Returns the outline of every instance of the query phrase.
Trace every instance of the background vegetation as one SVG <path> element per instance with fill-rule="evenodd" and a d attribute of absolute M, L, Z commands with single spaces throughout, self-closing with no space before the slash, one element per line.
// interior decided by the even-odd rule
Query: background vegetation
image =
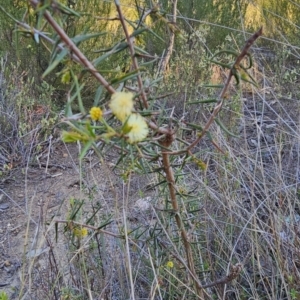
<path fill-rule="evenodd" d="M 28 295 L 27 282 L 43 280 L 43 289 L 35 288 L 30 294 L 36 299 L 299 299 L 300 262 L 299 165 L 299 51 L 299 4 L 295 1 L 179 1 L 121 1 L 121 14 L 116 3 L 107 1 L 45 1 L 36 6 L 34 1 L 6 1 L 1 2 L 1 13 L 0 132 L 0 163 L 2 183 L 5 185 L 13 169 L 27 167 L 29 161 L 34 161 L 50 136 L 59 137 L 62 130 L 74 130 L 81 135 L 80 166 L 91 148 L 106 168 L 110 162 L 120 185 L 114 188 L 115 197 L 105 198 L 97 181 L 88 184 L 82 167 L 81 192 L 76 199 L 67 199 L 61 208 L 62 218 L 55 217 L 44 224 L 46 230 L 40 242 L 56 248 L 56 239 L 63 241 L 67 251 L 61 253 L 49 252 L 48 273 L 34 276 L 35 257 L 29 257 L 22 268 L 23 282 L 17 294 L 20 300 Z M 131 90 L 140 100 L 135 109 L 146 117 L 151 130 L 146 141 L 136 146 L 128 145 L 122 135 L 109 139 L 101 138 L 108 128 L 102 125 L 90 128 L 85 121 L 91 106 L 98 106 L 107 111 L 111 92 L 123 89 Z M 108 83 L 111 88 L 105 89 L 88 66 L 78 62 L 78 54 L 64 50 L 68 40 L 62 38 L 45 17 L 47 11 Z M 250 69 L 234 69 L 232 64 L 241 53 L 245 43 L 263 25 L 263 35 L 249 49 L 254 61 Z M 222 101 L 222 109 L 202 140 L 190 150 L 175 156 L 167 153 L 182 150 L 200 136 L 211 115 Z M 175 43 L 168 65 L 162 66 L 173 36 Z M 122 132 L 116 119 L 105 116 L 107 124 L 117 131 Z M 228 87 L 225 83 L 231 69 L 239 72 Z M 170 130 L 176 130 L 176 139 L 168 141 Z M 126 38 L 125 26 L 134 40 Z M 138 196 L 139 200 L 133 203 L 130 199 Z M 126 26 L 119 21 L 123 15 Z M 70 273 L 63 271 L 67 265 Z"/>

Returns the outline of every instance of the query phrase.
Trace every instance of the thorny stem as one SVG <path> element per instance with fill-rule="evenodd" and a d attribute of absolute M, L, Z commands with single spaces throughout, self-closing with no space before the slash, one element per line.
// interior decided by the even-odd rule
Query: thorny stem
<path fill-rule="evenodd" d="M 174 152 L 170 152 L 167 154 L 173 155 L 177 155 L 189 152 L 190 150 L 196 146 L 208 131 L 210 127 L 220 111 L 223 105 L 225 98 L 226 93 L 228 89 L 233 75 L 234 75 L 234 71 L 240 64 L 243 59 L 248 53 L 248 51 L 253 44 L 256 40 L 258 38 L 262 35 L 262 31 L 263 29 L 262 27 L 247 40 L 245 45 L 239 56 L 236 58 L 235 62 L 230 70 L 230 71 L 229 75 L 219 96 L 219 100 L 205 125 L 200 134 L 187 148 L 179 151 Z"/>
<path fill-rule="evenodd" d="M 259 30 L 248 39 L 243 49 L 230 70 L 230 71 L 229 75 L 221 92 L 219 96 L 219 100 L 205 126 L 198 137 L 187 149 L 187 151 L 191 150 L 194 146 L 195 147 L 198 143 L 208 131 L 211 125 L 220 111 L 223 105 L 225 98 L 226 93 L 229 87 L 231 79 L 234 74 L 233 73 L 235 68 L 239 66 L 244 57 L 248 54 L 248 51 L 258 37 L 262 35 L 262 26 Z"/>
<path fill-rule="evenodd" d="M 192 249 L 189 240 L 188 235 L 186 231 L 183 223 L 179 213 L 179 207 L 178 202 L 176 196 L 176 187 L 174 175 L 174 172 L 170 164 L 169 155 L 163 149 L 162 154 L 163 163 L 166 175 L 166 179 L 168 184 L 169 192 L 173 211 L 174 209 L 176 223 L 178 228 L 180 232 L 181 238 L 186 252 L 187 264 L 190 271 L 193 276 L 191 276 L 196 288 L 198 296 L 204 299 L 203 291 L 201 285 L 197 279 L 194 262 L 193 257 Z"/>
<path fill-rule="evenodd" d="M 70 50 L 70 52 L 72 52 L 77 56 L 79 60 L 93 75 L 110 93 L 115 93 L 115 90 L 106 80 L 96 69 L 93 65 L 87 58 L 79 49 L 68 36 L 66 33 L 53 18 L 49 12 L 45 10 L 44 15 L 44 16 L 48 22 L 50 24 Z M 30 0 L 32 6 L 36 8 L 40 1 L 36 0 Z"/>
<path fill-rule="evenodd" d="M 93 65 L 67 35 L 65 32 L 53 18 L 49 12 L 45 10 L 44 15 L 46 19 L 70 50 L 70 54 L 72 58 L 86 67 L 91 73 L 106 89 L 106 90 L 112 94 L 116 92 L 115 90 L 106 80 L 96 69 Z M 148 124 L 150 128 L 161 134 L 168 134 L 169 130 L 164 129 L 166 128 L 158 127 L 153 121 L 149 121 Z M 138 72 L 138 80 L 142 94 L 144 107 L 147 108 L 148 104 L 147 99 L 143 88 L 142 80 Z M 126 38 L 128 38 L 128 43 L 131 50 L 131 54 L 134 59 L 135 64 L 135 68 L 138 69 L 138 67 L 133 47 L 128 31 L 127 32 Z M 34 31 L 50 42 L 53 43 L 50 39 L 39 31 L 34 29 Z M 38 0 L 30 0 L 31 5 L 35 8 L 38 6 L 39 2 Z M 33 30 L 31 27 L 23 23 L 19 22 L 18 24 L 24 28 Z M 63 51 L 63 47 L 60 44 L 59 48 Z M 127 26 L 123 27 L 127 30 Z M 125 25 L 125 23 L 123 17 L 123 21 Z"/>
<path fill-rule="evenodd" d="M 190 276 L 194 283 L 199 297 L 204 300 L 204 292 L 203 288 L 211 286 L 217 283 L 223 283 L 231 280 L 236 277 L 240 270 L 240 266 L 236 266 L 229 275 L 215 283 L 204 286 L 203 287 L 197 278 L 192 250 L 187 232 L 179 213 L 179 207 L 176 195 L 176 187 L 175 183 L 174 172 L 170 164 L 170 155 L 176 155 L 189 152 L 194 147 L 195 147 L 207 132 L 221 109 L 224 101 L 226 92 L 229 86 L 235 68 L 238 67 L 243 58 L 247 55 L 249 49 L 258 37 L 262 35 L 262 28 L 248 39 L 241 53 L 237 58 L 233 66 L 230 71 L 229 75 L 219 97 L 219 100 L 201 133 L 187 148 L 181 151 L 173 152 L 165 148 L 162 148 L 162 153 L 163 163 L 166 174 L 172 207 L 175 213 L 175 219 L 186 252 L 187 265 L 189 269 Z M 115 90 L 97 70 L 94 66 L 72 41 L 65 32 L 53 18 L 49 12 L 45 10 L 44 15 L 49 24 L 50 24 L 60 37 L 61 39 L 70 50 L 70 55 L 87 68 L 91 73 L 106 89 L 109 93 L 115 93 Z M 116 5 L 121 23 L 127 40 L 134 68 L 138 70 L 138 65 L 133 45 L 132 39 L 128 32 L 122 12 L 119 5 L 119 1 L 115 0 Z M 174 135 L 171 129 L 163 128 L 159 128 L 154 122 L 150 121 L 148 123 L 149 127 L 161 134 L 169 137 Z M 138 82 L 142 97 L 144 107 L 147 108 L 148 104 L 141 77 L 139 71 L 138 73 Z M 39 3 L 39 0 L 30 0 L 32 6 L 36 8 Z M 57 220 L 56 223 L 65 223 L 68 221 Z M 102 230 L 103 233 L 113 235 L 115 234 Z M 90 226 L 88 227 L 92 229 L 96 229 Z M 19 25 L 24 26 L 24 24 L 20 24 Z"/>
<path fill-rule="evenodd" d="M 228 274 L 221 278 L 216 280 L 213 282 L 203 285 L 198 285 L 203 289 L 209 288 L 221 284 L 225 284 L 233 280 L 238 277 L 238 276 L 242 270 L 243 263 L 238 263 L 235 265 L 231 266 Z M 168 248 L 162 241 L 159 241 L 160 245 L 164 248 L 170 252 L 174 259 L 176 259 L 181 265 L 186 266 L 185 262 L 175 253 L 171 251 Z M 248 260 L 250 255 L 244 259 L 245 263 Z M 195 276 L 188 269 L 190 275 L 193 277 Z M 196 280 L 198 279 L 193 278 Z"/>
<path fill-rule="evenodd" d="M 197 292 L 198 296 L 204 299 L 203 287 L 197 279 L 196 274 L 193 258 L 192 248 L 190 244 L 188 235 L 185 229 L 181 218 L 179 214 L 179 208 L 178 201 L 176 197 L 176 187 L 175 183 L 174 172 L 170 164 L 170 155 L 175 153 L 166 151 L 168 150 L 163 148 L 162 153 L 163 163 L 166 175 L 172 207 L 174 211 L 175 215 L 175 219 L 179 230 L 181 235 L 181 238 L 185 248 L 188 268 L 191 272 L 193 276 L 191 276 L 194 282 Z M 225 95 L 229 86 L 235 68 L 239 66 L 243 58 L 247 55 L 248 51 L 251 46 L 260 35 L 262 35 L 262 27 L 260 30 L 253 35 L 246 43 L 241 53 L 237 58 L 232 68 L 225 84 L 221 92 L 219 97 L 219 101 L 215 107 L 210 117 L 198 138 L 192 143 L 188 146 L 185 152 L 190 152 L 193 147 L 199 142 L 209 129 L 215 118 L 221 109 L 225 98 Z M 229 281 L 236 277 L 240 273 L 241 266 L 236 266 L 233 271 L 227 276 L 219 281 L 219 283 L 224 283 Z M 207 287 L 212 286 L 217 283 L 210 285 L 205 286 Z M 168 146 L 172 145 L 172 140 Z"/>

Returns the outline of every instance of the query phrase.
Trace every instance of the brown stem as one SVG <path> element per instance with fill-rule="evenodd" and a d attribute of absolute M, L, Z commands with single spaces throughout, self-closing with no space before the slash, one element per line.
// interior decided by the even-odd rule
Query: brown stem
<path fill-rule="evenodd" d="M 181 238 L 186 252 L 187 264 L 190 271 L 193 276 L 191 276 L 196 288 L 198 295 L 204 300 L 203 288 L 202 290 L 201 285 L 197 279 L 194 263 L 192 250 L 187 233 L 179 213 L 179 207 L 176 195 L 176 190 L 175 183 L 174 172 L 170 164 L 169 155 L 163 149 L 162 154 L 163 163 L 166 175 L 166 178 L 168 185 L 172 208 L 175 213 L 175 220 L 178 228 L 180 232 Z"/>
<path fill-rule="evenodd" d="M 205 126 L 198 137 L 187 149 L 188 151 L 195 147 L 198 143 L 208 131 L 211 125 L 220 111 L 223 105 L 223 104 L 227 90 L 228 90 L 231 79 L 234 74 L 234 70 L 238 67 L 245 56 L 247 55 L 248 51 L 258 37 L 262 35 L 262 26 L 259 30 L 248 39 L 243 49 L 230 70 L 230 71 L 229 75 L 219 96 L 219 100 L 214 109 L 210 117 Z"/>
<path fill-rule="evenodd" d="M 106 89 L 108 91 L 112 94 L 115 93 L 115 90 L 106 80 L 96 69 L 93 65 L 87 58 L 79 49 L 73 42 L 65 32 L 53 18 L 49 12 L 45 10 L 44 15 L 44 16 L 48 22 L 53 28 L 70 50 L 70 52 L 73 52 L 78 58 L 82 65 L 84 65 L 94 76 Z M 31 4 L 35 9 L 40 2 L 37 0 L 30 0 Z"/>
<path fill-rule="evenodd" d="M 256 40 L 256 39 L 262 35 L 262 27 L 247 40 L 245 45 L 240 54 L 236 59 L 235 62 L 230 70 L 230 71 L 229 75 L 219 96 L 219 100 L 214 109 L 207 122 L 202 130 L 200 135 L 185 149 L 179 151 L 173 152 L 168 152 L 169 155 L 177 155 L 189 152 L 189 151 L 197 145 L 207 132 L 209 129 L 211 125 L 222 108 L 226 93 L 229 87 L 230 82 L 232 77 L 234 74 L 234 70 L 238 67 L 245 56 L 247 55 L 248 51 L 253 44 Z"/>
<path fill-rule="evenodd" d="M 61 38 L 71 51 L 70 52 L 71 57 L 75 59 L 78 62 L 85 66 L 98 81 L 106 88 L 109 93 L 115 93 L 115 90 L 95 68 L 93 65 L 72 41 L 65 32 L 52 17 L 48 11 L 45 11 L 44 15 L 49 23 Z M 158 127 L 153 121 L 149 121 L 148 126 L 155 131 L 160 134 L 165 134 L 169 132 L 169 131 L 162 127 Z M 148 104 L 145 93 L 144 93 L 142 80 L 139 73 L 138 76 L 138 80 L 140 88 L 142 95 L 144 107 L 147 108 Z M 53 41 L 39 31 L 34 29 L 34 32 L 38 33 L 44 38 L 53 44 Z M 39 0 L 30 0 L 32 7 L 36 8 L 39 3 Z M 19 22 L 18 24 L 23 27 L 27 29 L 33 29 L 29 25 Z M 130 53 L 136 62 L 135 66 L 136 70 L 138 67 L 134 52 Z M 133 44 L 129 41 L 129 48 L 134 51 Z M 59 49 L 63 50 L 64 46 L 58 45 Z M 128 34 L 128 30 L 126 36 L 130 41 L 130 37 Z M 123 21 L 125 24 L 124 17 Z M 127 30 L 126 26 L 125 26 L 126 30 Z M 121 14 L 122 17 L 124 16 Z"/>
<path fill-rule="evenodd" d="M 238 277 L 242 269 L 242 264 L 240 264 L 238 263 L 237 265 L 231 266 L 229 274 L 222 278 L 213 282 L 202 286 L 203 288 L 207 288 L 222 284 L 226 284 Z"/>
<path fill-rule="evenodd" d="M 202 289 L 210 288 L 221 284 L 226 284 L 238 277 L 238 276 L 242 270 L 244 263 L 238 263 L 238 264 L 231 266 L 228 274 L 221 278 L 216 280 L 215 281 L 201 286 Z M 174 259 L 175 259 L 181 264 L 186 267 L 186 265 L 182 258 L 180 257 L 175 253 L 171 251 L 170 250 L 165 244 L 163 241 L 159 241 L 160 245 L 165 249 L 170 252 Z M 188 270 L 190 275 L 193 277 L 193 274 Z M 244 261 L 246 261 L 245 258 Z"/>

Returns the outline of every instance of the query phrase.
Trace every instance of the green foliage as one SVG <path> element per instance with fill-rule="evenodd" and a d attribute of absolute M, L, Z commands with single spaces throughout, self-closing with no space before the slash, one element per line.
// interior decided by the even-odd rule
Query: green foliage
<path fill-rule="evenodd" d="M 258 213 L 270 196 L 268 189 L 262 199 L 256 197 L 254 189 L 257 185 L 259 193 L 268 185 L 263 175 L 262 184 L 249 170 L 241 180 L 238 176 L 244 171 L 248 156 L 254 161 L 255 169 L 262 169 L 256 157 L 245 155 L 244 161 L 239 161 L 242 151 L 233 150 L 225 143 L 227 154 L 217 144 L 224 141 L 219 129 L 237 140 L 241 137 L 227 129 L 236 123 L 225 122 L 217 117 L 228 117 L 226 109 L 236 114 L 241 112 L 240 88 L 245 82 L 250 89 L 258 87 L 251 70 L 254 64 L 249 50 L 235 39 L 236 49 L 222 45 L 220 36 L 229 29 L 220 30 L 209 26 L 199 25 L 195 20 L 179 29 L 168 21 L 169 2 L 163 2 L 162 7 L 150 6 L 150 13 L 140 8 L 137 2 L 126 11 L 126 6 L 98 1 L 79 1 L 74 4 L 51 1 L 27 10 L 26 19 L 31 29 L 23 27 L 20 34 L 27 35 L 48 51 L 49 65 L 43 67 L 43 78 L 54 81 L 52 85 L 42 80 L 32 95 L 30 88 L 36 79 L 17 80 L 17 71 L 12 72 L 11 83 L 5 82 L 6 96 L 15 93 L 15 97 L 5 98 L 15 117 L 8 121 L 5 114 L 0 124 L 5 132 L 13 127 L 14 133 L 24 145 L 31 145 L 30 133 L 38 128 L 41 139 L 56 119 L 43 116 L 36 121 L 31 115 L 39 104 L 49 108 L 54 86 L 63 89 L 67 95 L 63 122 L 69 129 L 62 134 L 64 142 L 76 142 L 80 150 L 80 199 L 71 198 L 64 220 L 54 219 L 57 242 L 63 237 L 58 225 L 62 224 L 68 251 L 66 255 L 72 279 L 70 286 L 59 280 L 64 273 L 57 267 L 53 268 L 58 284 L 50 287 L 54 294 L 57 288 L 64 299 L 101 298 L 104 292 L 107 299 L 141 298 L 182 299 L 204 299 L 204 286 L 208 287 L 207 292 L 211 299 L 224 298 L 224 292 L 233 298 L 240 294 L 240 298 L 261 297 L 269 290 L 265 286 L 270 281 L 273 287 L 275 283 L 271 277 L 264 281 L 254 267 L 262 265 L 260 259 L 280 237 L 269 231 L 270 223 L 264 224 Z M 117 182 L 123 183 L 121 193 L 115 188 L 113 195 L 115 203 L 104 210 L 105 198 L 96 199 L 97 187 L 91 188 L 82 163 L 92 150 L 101 162 L 102 178 L 106 177 L 105 168 L 117 174 Z M 200 1 L 181 5 L 180 10 L 198 18 L 215 14 L 216 7 L 222 12 L 215 19 L 234 28 L 247 6 L 239 6 L 240 2 Z M 161 53 L 172 30 L 179 31 L 176 38 L 176 50 L 162 84 L 157 56 L 153 55 L 153 48 Z M 156 192 L 132 204 L 135 187 L 131 181 L 142 176 L 150 177 Z M 274 300 L 282 292 L 296 299 L 298 293 L 295 288 L 287 289 L 284 274 L 275 274 L 276 283 L 283 286 L 272 294 Z M 248 191 L 251 202 L 247 208 L 240 188 L 248 184 L 254 190 Z M 283 257 L 271 254 L 269 264 L 279 266 Z M 217 66 L 221 76 L 214 81 L 212 63 Z M 251 253 L 249 261 L 244 261 L 244 248 Z M 271 238 L 265 244 L 260 242 L 264 235 Z M 223 292 L 217 287 L 222 285 L 230 287 Z M 225 41 L 233 44 L 233 38 L 227 36 Z M 293 286 L 295 279 L 288 277 L 289 284 Z M 212 45 L 208 52 L 202 45 Z M 140 197 L 146 195 L 146 190 L 138 193 Z M 252 46 L 256 39 L 252 39 L 247 45 Z M 20 42 L 24 44 L 24 37 L 20 35 Z M 230 78 L 234 79 L 231 91 Z M 32 49 L 29 41 L 28 52 Z M 244 273 L 239 277 L 244 266 Z M 255 208 L 257 198 L 259 203 Z"/>
<path fill-rule="evenodd" d="M 223 1 L 219 0 L 215 1 L 209 1 L 202 0 L 198 1 L 180 2 L 178 8 L 182 17 L 178 19 L 182 27 L 190 34 L 198 30 L 204 24 L 209 23 L 209 26 L 206 27 L 208 32 L 206 38 L 207 42 L 205 44 L 212 51 L 218 47 L 222 42 L 225 36 L 226 36 L 232 32 L 232 28 L 236 28 L 240 26 L 241 22 L 241 18 L 245 13 L 246 8 L 248 4 L 244 1 L 233 0 L 231 1 Z M 185 16 L 189 18 L 184 19 Z M 256 28 L 252 30 L 258 30 Z"/>
<path fill-rule="evenodd" d="M 0 294 L 0 300 L 9 300 L 8 295 L 3 291 L 1 291 Z"/>

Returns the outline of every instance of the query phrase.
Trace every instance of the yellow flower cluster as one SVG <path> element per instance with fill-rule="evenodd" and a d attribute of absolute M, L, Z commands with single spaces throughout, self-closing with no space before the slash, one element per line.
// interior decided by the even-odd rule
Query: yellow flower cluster
<path fill-rule="evenodd" d="M 134 104 L 133 99 L 133 94 L 128 92 L 117 92 L 112 95 L 111 100 L 109 106 L 113 113 L 116 117 L 118 119 L 123 123 L 132 112 Z"/>
<path fill-rule="evenodd" d="M 134 103 L 133 99 L 134 95 L 128 92 L 115 92 L 112 96 L 110 101 L 109 106 L 112 112 L 117 119 L 122 122 L 123 125 L 121 134 L 126 138 L 127 142 L 131 144 L 136 143 L 142 141 L 147 137 L 149 130 L 148 125 L 144 118 L 138 113 L 134 112 Z M 79 141 L 86 142 L 90 141 L 95 138 L 95 135 L 91 136 L 89 130 L 90 126 L 85 128 L 79 127 L 74 130 L 70 132 L 63 132 L 62 137 L 63 141 L 68 142 L 72 142 Z M 89 116 L 91 120 L 96 121 L 101 121 L 106 128 L 107 132 L 102 133 L 101 137 L 105 139 L 109 139 L 114 136 L 120 136 L 115 130 L 108 125 L 103 117 L 103 111 L 98 107 L 92 107 L 89 112 Z"/>
<path fill-rule="evenodd" d="M 92 107 L 90 110 L 90 116 L 93 121 L 99 121 L 102 117 L 103 113 L 101 109 L 98 107 Z"/>
<path fill-rule="evenodd" d="M 87 236 L 88 232 L 87 228 L 83 227 L 82 228 L 78 227 L 75 227 L 73 230 L 74 235 L 79 238 L 83 238 L 83 237 Z"/>
<path fill-rule="evenodd" d="M 116 118 L 120 120 L 123 124 L 123 131 L 127 136 L 129 143 L 135 143 L 143 140 L 147 137 L 148 133 L 148 127 L 146 122 L 144 118 L 140 114 L 132 112 L 134 106 L 133 97 L 133 93 L 121 92 L 115 92 L 112 96 L 109 106 Z"/>
<path fill-rule="evenodd" d="M 146 122 L 143 117 L 140 114 L 134 113 L 128 117 L 123 130 L 124 132 L 128 132 L 127 135 L 129 144 L 130 143 L 135 143 L 143 140 L 147 137 L 148 133 L 148 127 Z"/>
<path fill-rule="evenodd" d="M 169 268 L 173 268 L 174 266 L 173 262 L 172 261 L 168 261 L 166 264 L 167 267 Z"/>

